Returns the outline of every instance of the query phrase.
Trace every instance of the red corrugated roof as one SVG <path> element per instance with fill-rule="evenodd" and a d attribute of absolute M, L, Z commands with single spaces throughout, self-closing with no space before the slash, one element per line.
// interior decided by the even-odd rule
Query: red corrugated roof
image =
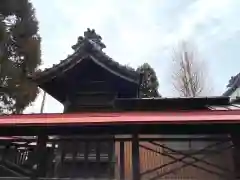
<path fill-rule="evenodd" d="M 84 125 L 93 125 L 124 124 L 166 124 L 171 123 L 175 124 L 179 124 L 204 123 L 240 123 L 240 110 L 233 111 L 202 111 L 180 112 L 134 112 L 112 113 L 89 113 L 67 114 L 46 114 L 18 115 L 0 116 L 0 126 L 12 126 L 33 125 L 42 126 L 49 125 L 47 126 L 60 125 L 69 125 L 73 124 Z"/>

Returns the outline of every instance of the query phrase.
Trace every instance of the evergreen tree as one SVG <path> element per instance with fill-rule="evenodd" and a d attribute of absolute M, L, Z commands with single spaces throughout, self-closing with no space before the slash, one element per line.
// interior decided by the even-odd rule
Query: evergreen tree
<path fill-rule="evenodd" d="M 160 97 L 160 95 L 158 91 L 159 84 L 158 81 L 156 74 L 154 70 L 148 63 L 145 63 L 136 69 L 140 73 L 142 73 L 142 82 L 140 88 L 140 97 L 143 98 Z"/>
<path fill-rule="evenodd" d="M 0 103 L 0 113 L 21 113 L 30 103 L 34 101 L 38 93 L 38 89 L 36 85 L 27 78 L 28 74 L 33 73 L 40 64 L 41 62 L 41 58 L 40 43 L 41 39 L 38 33 L 38 22 L 35 16 L 35 12 L 31 3 L 27 0 L 1 0 L 0 3 Z"/>

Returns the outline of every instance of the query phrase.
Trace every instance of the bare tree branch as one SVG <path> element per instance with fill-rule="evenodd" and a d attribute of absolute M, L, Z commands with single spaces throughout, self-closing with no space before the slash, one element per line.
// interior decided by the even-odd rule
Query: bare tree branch
<path fill-rule="evenodd" d="M 174 88 L 178 93 L 181 97 L 192 97 L 203 96 L 209 90 L 207 86 L 207 72 L 204 61 L 199 59 L 197 55 L 196 50 L 192 48 L 189 43 L 184 42 L 183 41 L 178 48 L 173 50 L 173 54 L 172 59 L 173 60 L 172 77 L 171 77 L 173 81 L 172 83 Z"/>

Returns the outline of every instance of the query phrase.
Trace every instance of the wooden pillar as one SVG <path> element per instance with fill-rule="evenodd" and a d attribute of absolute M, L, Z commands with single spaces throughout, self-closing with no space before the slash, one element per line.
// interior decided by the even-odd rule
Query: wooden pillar
<path fill-rule="evenodd" d="M 77 161 L 78 145 L 78 141 L 75 139 L 73 139 L 71 147 L 72 147 L 72 171 L 71 169 L 70 174 L 71 172 L 70 177 L 76 178 L 74 177 L 77 177 Z"/>
<path fill-rule="evenodd" d="M 125 158 L 124 147 L 124 143 L 125 145 L 124 141 L 121 141 L 120 144 L 120 180 L 125 180 Z"/>
<path fill-rule="evenodd" d="M 47 135 L 39 135 L 38 137 L 37 144 L 36 154 L 37 158 L 36 156 L 37 163 L 36 161 L 37 167 L 36 176 L 39 177 L 45 177 L 47 172 L 47 161 L 48 163 L 47 156 L 48 158 L 47 153 L 47 149 L 46 145 L 48 137 Z"/>
<path fill-rule="evenodd" d="M 48 158 L 49 167 L 48 165 L 49 170 L 47 176 L 50 175 L 50 177 L 54 177 L 54 166 L 53 161 L 55 158 L 55 152 L 54 154 L 55 150 L 55 143 L 53 143 L 51 148 L 48 148 L 49 160 Z"/>
<path fill-rule="evenodd" d="M 86 139 L 84 142 L 84 167 L 85 173 L 84 174 L 84 178 L 85 178 L 89 177 L 87 176 L 88 174 L 87 175 L 88 171 L 89 162 L 88 158 L 89 154 L 89 143 Z"/>
<path fill-rule="evenodd" d="M 115 161 L 115 142 L 112 140 L 108 141 L 107 142 L 109 146 L 107 147 L 109 147 L 108 150 L 108 156 L 109 160 L 108 158 L 110 164 L 108 165 L 110 165 L 109 172 L 109 177 L 113 179 L 115 178 L 115 169 L 116 171 L 115 166 L 116 166 Z"/>
<path fill-rule="evenodd" d="M 236 133 L 237 134 L 231 134 L 231 136 L 232 142 L 234 146 L 233 151 L 233 157 L 234 167 L 235 177 L 238 179 L 240 179 L 240 134 Z"/>
<path fill-rule="evenodd" d="M 97 142 L 95 142 L 96 148 L 96 158 L 97 166 L 99 166 L 100 162 L 100 153 L 101 155 L 100 148 L 100 142 L 95 141 Z"/>
<path fill-rule="evenodd" d="M 2 151 L 2 156 L 1 160 L 3 161 L 8 158 L 9 153 L 8 155 L 11 145 L 9 142 L 8 145 L 7 143 L 5 147 Z"/>
<path fill-rule="evenodd" d="M 101 142 L 100 142 L 96 140 L 94 140 L 94 143 L 93 141 L 95 148 L 96 158 L 95 169 L 96 167 L 95 171 L 94 176 L 95 177 L 97 178 L 101 168 L 101 159 L 100 155 L 101 157 L 101 153 L 100 150 L 101 152 L 100 145 L 101 147 Z"/>
<path fill-rule="evenodd" d="M 137 133 L 136 135 L 135 133 L 132 137 L 132 172 L 133 180 L 140 180 L 140 163 L 139 148 L 139 141 Z"/>
<path fill-rule="evenodd" d="M 67 149 L 65 142 L 62 142 L 57 145 L 59 146 L 57 151 L 59 156 L 60 156 L 60 159 L 57 159 L 57 162 L 55 162 L 54 173 L 54 177 L 61 177 L 63 173 L 64 174 L 65 173 L 64 168 L 65 157 L 66 157 L 67 152 L 66 148 Z"/>

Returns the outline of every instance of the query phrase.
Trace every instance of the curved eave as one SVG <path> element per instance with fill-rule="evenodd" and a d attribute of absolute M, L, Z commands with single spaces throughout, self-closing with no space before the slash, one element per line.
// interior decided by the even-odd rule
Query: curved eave
<path fill-rule="evenodd" d="M 57 66 L 51 69 L 41 72 L 41 74 L 35 76 L 31 76 L 31 79 L 40 85 L 41 84 L 45 82 L 47 82 L 70 70 L 74 67 L 80 63 L 84 60 L 88 60 L 89 57 L 95 63 L 111 73 L 127 81 L 132 83 L 139 84 L 139 80 L 125 76 L 121 72 L 112 70 L 110 67 L 103 63 L 92 55 L 90 55 L 88 54 L 76 60 L 66 60 L 65 59 L 66 63 L 59 63 L 62 65 L 57 65 Z M 138 74 L 136 71 L 136 76 L 137 78 Z M 63 68 L 62 69 L 62 70 L 59 69 Z"/>
<path fill-rule="evenodd" d="M 42 83 L 46 82 L 55 78 L 59 75 L 62 74 L 72 68 L 77 64 L 81 62 L 82 60 L 86 58 L 86 56 L 84 56 L 80 58 L 79 59 L 74 61 L 73 57 L 71 57 L 76 55 L 72 55 L 72 56 L 60 63 L 54 67 L 46 69 L 43 71 L 38 73 L 31 76 L 30 77 L 32 80 L 38 83 Z"/>
<path fill-rule="evenodd" d="M 127 81 L 134 83 L 139 84 L 139 80 L 136 80 L 132 78 L 126 77 L 128 76 L 122 75 L 122 74 L 118 72 L 113 70 L 103 63 L 102 63 L 95 58 L 94 56 L 90 55 L 88 56 L 97 64 L 106 70 L 115 75 L 121 78 L 126 80 Z"/>

